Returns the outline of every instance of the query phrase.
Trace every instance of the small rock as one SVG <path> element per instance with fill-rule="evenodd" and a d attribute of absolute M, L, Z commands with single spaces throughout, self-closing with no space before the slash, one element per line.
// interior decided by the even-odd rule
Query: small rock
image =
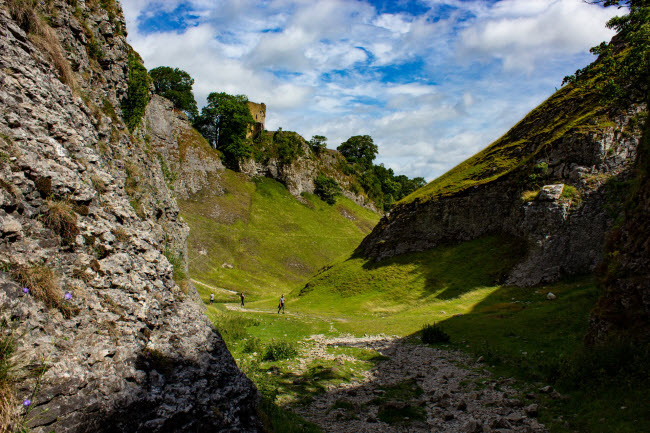
<path fill-rule="evenodd" d="M 452 413 L 449 412 L 444 414 L 444 421 L 450 421 L 454 419 L 455 417 L 453 413 Z"/>
<path fill-rule="evenodd" d="M 466 411 L 467 409 L 467 403 L 463 400 L 462 400 L 458 403 L 457 407 L 457 410 L 462 411 Z"/>
<path fill-rule="evenodd" d="M 479 357 L 476 362 L 479 363 L 480 363 L 484 362 L 484 358 L 483 356 L 479 356 Z"/>
<path fill-rule="evenodd" d="M 550 397 L 557 400 L 564 400 L 568 399 L 568 397 L 561 394 L 555 390 L 552 390 L 550 394 Z"/>
<path fill-rule="evenodd" d="M 564 188 L 564 184 L 558 184 L 554 185 L 547 185 L 543 186 L 538 196 L 538 200 L 545 201 L 554 201 L 560 198 Z"/>
<path fill-rule="evenodd" d="M 554 390 L 553 389 L 550 385 L 548 385 L 541 388 L 539 388 L 539 392 L 544 393 L 549 393 Z"/>
<path fill-rule="evenodd" d="M 375 423 L 377 422 L 377 418 L 373 415 L 372 414 L 367 417 L 366 421 L 370 423 Z"/>
<path fill-rule="evenodd" d="M 472 417 L 463 427 L 462 431 L 466 433 L 479 433 L 483 432 L 483 428 L 482 424 Z"/>
<path fill-rule="evenodd" d="M 525 407 L 524 410 L 527 416 L 532 417 L 536 417 L 538 414 L 538 405 L 536 404 L 532 404 L 530 405 Z"/>
<path fill-rule="evenodd" d="M 551 292 L 548 292 L 546 296 L 547 300 L 554 300 L 558 297 L 556 295 Z"/>

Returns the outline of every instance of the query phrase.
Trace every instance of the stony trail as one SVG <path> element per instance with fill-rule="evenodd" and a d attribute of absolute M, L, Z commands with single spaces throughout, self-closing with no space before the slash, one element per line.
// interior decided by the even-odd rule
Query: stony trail
<path fill-rule="evenodd" d="M 469 432 L 547 432 L 546 428 L 535 419 L 538 409 L 535 394 L 530 394 L 521 400 L 514 397 L 520 393 L 512 387 L 514 379 L 495 379 L 477 363 L 461 352 L 408 343 L 398 337 L 380 336 L 358 337 L 348 336 L 327 338 L 321 334 L 310 338 L 315 344 L 301 361 L 300 368 L 305 368 L 313 359 L 338 359 L 343 363 L 345 355 L 329 355 L 326 350 L 328 346 L 342 346 L 372 349 L 389 358 L 363 374 L 363 380 L 331 387 L 327 392 L 316 396 L 309 406 L 298 406 L 292 409 L 327 432 L 365 433 L 370 432 Z M 415 407 L 420 419 L 404 419 L 398 423 L 389 424 L 381 421 L 381 413 L 404 413 Z M 396 399 L 390 395 L 391 386 L 406 382 L 413 391 L 406 398 Z"/>
<path fill-rule="evenodd" d="M 191 278 L 191 282 L 192 282 L 216 291 L 226 292 L 230 294 L 236 295 L 239 293 L 238 292 L 223 288 L 212 286 L 199 281 Z"/>

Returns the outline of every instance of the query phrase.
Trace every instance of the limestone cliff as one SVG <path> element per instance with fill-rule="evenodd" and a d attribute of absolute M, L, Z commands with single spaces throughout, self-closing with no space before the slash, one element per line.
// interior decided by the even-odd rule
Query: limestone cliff
<path fill-rule="evenodd" d="M 527 247 L 527 253 L 507 278 L 509 284 L 528 285 L 555 281 L 563 275 L 590 272 L 601 262 L 605 236 L 618 214 L 617 186 L 629 178 L 640 137 L 639 120 L 645 107 L 644 99 L 628 100 L 624 103 L 604 104 L 593 89 L 571 85 L 563 88 L 534 110 L 501 138 L 481 152 L 400 202 L 389 215 L 385 216 L 359 248 L 362 253 L 377 260 L 412 251 L 421 251 L 446 243 L 456 243 L 495 233 L 505 233 L 521 238 Z"/>
<path fill-rule="evenodd" d="M 125 128 L 120 105 L 127 91 L 130 46 L 126 43 L 124 22 L 119 5 L 111 1 L 40 1 L 35 12 L 29 2 L 0 1 L 0 261 L 0 312 L 3 335 L 17 340 L 14 421 L 37 431 L 260 431 L 256 413 L 257 393 L 251 382 L 239 371 L 219 335 L 213 330 L 191 285 L 179 286 L 173 277 L 182 270 L 188 226 L 181 222 L 164 166 L 152 150 L 143 127 L 133 136 Z"/>
<path fill-rule="evenodd" d="M 153 149 L 162 157 L 161 161 L 169 170 L 167 178 L 177 198 L 185 199 L 203 189 L 209 189 L 218 194 L 223 194 L 218 179 L 225 168 L 221 161 L 219 152 L 212 149 L 204 138 L 194 130 L 184 114 L 173 108 L 173 103 L 155 94 L 147 106 L 144 120 L 147 140 Z M 336 179 L 342 188 L 342 194 L 360 205 L 377 212 L 375 205 L 362 191 L 353 177 L 345 174 L 339 169 L 343 164 L 344 158 L 339 152 L 327 149 L 317 156 L 302 137 L 297 136 L 301 146 L 301 154 L 289 164 L 282 164 L 277 157 L 264 158 L 258 161 L 252 158 L 241 163 L 240 171 L 250 177 L 262 176 L 272 178 L 282 183 L 292 195 L 299 199 L 302 193 L 315 193 L 314 179 L 321 173 Z"/>

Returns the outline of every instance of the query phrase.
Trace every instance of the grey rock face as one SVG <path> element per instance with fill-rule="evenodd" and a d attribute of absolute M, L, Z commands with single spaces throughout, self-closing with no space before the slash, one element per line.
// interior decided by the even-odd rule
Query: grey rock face
<path fill-rule="evenodd" d="M 189 228 L 180 221 L 175 200 L 167 187 L 160 162 L 147 151 L 146 143 L 132 138 L 122 125 L 118 103 L 125 91 L 127 45 L 123 36 L 115 36 L 115 28 L 125 24 L 119 9 L 111 20 L 104 9 L 78 1 L 87 23 L 80 23 L 67 2 L 55 0 L 57 35 L 70 63 L 78 62 L 77 89 L 58 80 L 58 70 L 0 6 L 0 107 L 0 241 L 0 319 L 12 323 L 19 338 L 17 357 L 22 364 L 43 372 L 36 392 L 38 377 L 31 375 L 18 382 L 15 390 L 19 400 L 32 399 L 27 425 L 35 432 L 104 432 L 206 431 L 253 432 L 261 430 L 256 414 L 257 390 L 236 366 L 223 341 L 208 321 L 192 287 L 181 289 L 173 279 L 173 267 L 162 253 L 167 248 L 182 254 Z M 24 294 L 21 273 L 25 269 L 47 269 L 48 291 L 39 294 L 34 285 Z M 106 54 L 100 63 L 87 58 L 88 35 L 81 28 L 86 25 Z M 59 229 L 46 218 L 57 204 L 70 219 L 66 230 Z M 96 109 L 103 99 L 113 103 L 115 114 Z"/>
<path fill-rule="evenodd" d="M 408 252 L 421 251 L 445 244 L 454 244 L 492 234 L 504 233 L 524 240 L 528 251 L 525 257 L 512 271 L 507 280 L 507 284 L 530 285 L 555 281 L 562 276 L 590 271 L 602 260 L 602 252 L 605 235 L 614 220 L 607 212 L 606 181 L 612 178 L 627 179 L 639 141 L 639 133 L 627 134 L 629 120 L 645 107 L 644 103 L 630 107 L 625 113 L 614 117 L 616 126 L 608 128 L 601 134 L 566 134 L 553 144 L 547 156 L 539 161 L 548 165 L 548 178 L 555 183 L 544 187 L 536 200 L 526 203 L 521 198 L 525 188 L 517 177 L 520 173 L 510 173 L 488 183 L 476 186 L 451 196 L 422 203 L 416 201 L 402 206 L 385 216 L 358 248 L 367 256 L 379 260 Z M 579 196 L 567 198 L 561 196 L 566 184 L 574 186 L 583 192 Z"/>

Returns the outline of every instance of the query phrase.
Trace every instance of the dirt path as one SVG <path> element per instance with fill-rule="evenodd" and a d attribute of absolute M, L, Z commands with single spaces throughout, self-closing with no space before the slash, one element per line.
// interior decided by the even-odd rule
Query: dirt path
<path fill-rule="evenodd" d="M 236 295 L 238 294 L 238 292 L 223 288 L 215 287 L 204 283 L 194 279 L 189 279 L 194 283 L 206 287 L 212 290 L 218 291 L 225 292 Z"/>
<path fill-rule="evenodd" d="M 309 406 L 298 406 L 293 409 L 328 432 L 364 433 L 369 432 L 468 432 L 546 432 L 545 427 L 536 420 L 537 406 L 533 393 L 517 400 L 512 378 L 499 380 L 490 377 L 489 373 L 463 353 L 407 343 L 395 337 L 375 336 L 358 338 L 351 336 L 332 338 L 317 335 L 310 337 L 316 344 L 301 361 L 302 369 L 314 359 L 342 358 L 326 352 L 328 346 L 351 346 L 372 349 L 389 358 L 365 373 L 363 379 L 355 383 L 342 384 L 316 396 Z M 390 424 L 382 421 L 392 417 Z"/>

